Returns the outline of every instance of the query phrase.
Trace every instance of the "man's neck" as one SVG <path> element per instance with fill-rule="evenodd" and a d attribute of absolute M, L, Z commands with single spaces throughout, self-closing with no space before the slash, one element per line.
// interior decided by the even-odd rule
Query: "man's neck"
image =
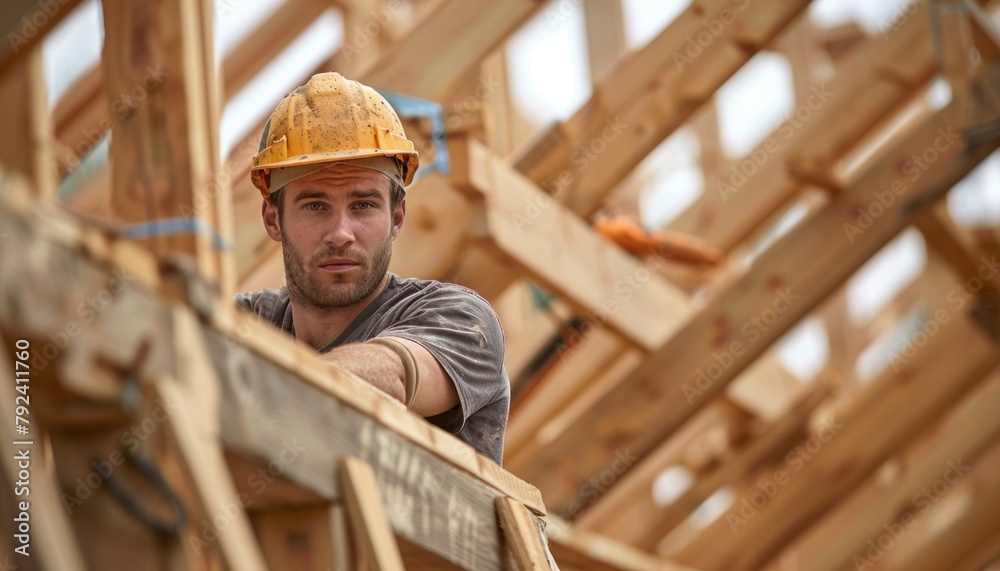
<path fill-rule="evenodd" d="M 293 295 L 290 297 L 295 335 L 296 339 L 304 342 L 317 350 L 321 349 L 339 337 L 364 308 L 383 292 L 390 278 L 388 272 L 380 285 L 368 296 L 348 306 L 339 307 L 334 309 L 319 309 L 303 303 Z"/>

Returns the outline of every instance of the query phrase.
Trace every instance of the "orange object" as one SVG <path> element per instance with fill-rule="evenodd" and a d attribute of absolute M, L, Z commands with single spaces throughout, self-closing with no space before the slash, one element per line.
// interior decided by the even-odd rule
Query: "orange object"
<path fill-rule="evenodd" d="M 667 231 L 647 232 L 631 219 L 624 217 L 614 217 L 597 220 L 593 226 L 598 233 L 627 250 L 637 255 L 658 255 L 678 262 L 696 265 L 717 265 L 722 257 L 721 251 L 709 245 L 699 238 L 677 232 Z"/>

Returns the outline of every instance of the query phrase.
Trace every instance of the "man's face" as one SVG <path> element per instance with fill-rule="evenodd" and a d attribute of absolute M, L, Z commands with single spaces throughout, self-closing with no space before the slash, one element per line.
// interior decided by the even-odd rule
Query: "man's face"
<path fill-rule="evenodd" d="M 314 309 L 327 310 L 348 306 L 363 300 L 375 292 L 386 275 L 391 255 L 392 242 L 400 232 L 405 214 L 405 202 L 392 211 L 390 202 L 391 184 L 388 178 L 373 170 L 343 164 L 327 168 L 287 184 L 282 190 L 283 212 L 279 220 L 276 207 L 265 199 L 262 214 L 270 237 L 282 243 L 287 286 L 294 299 Z"/>

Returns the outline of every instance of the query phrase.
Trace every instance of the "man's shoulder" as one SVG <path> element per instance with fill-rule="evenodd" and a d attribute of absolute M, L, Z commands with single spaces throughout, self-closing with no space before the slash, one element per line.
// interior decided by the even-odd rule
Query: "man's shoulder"
<path fill-rule="evenodd" d="M 414 278 L 405 278 L 392 274 L 393 283 L 399 295 L 409 295 L 428 296 L 435 295 L 443 297 L 456 296 L 463 298 L 467 297 L 479 302 L 492 309 L 488 301 L 474 290 L 465 286 L 448 282 L 434 280 Z"/>

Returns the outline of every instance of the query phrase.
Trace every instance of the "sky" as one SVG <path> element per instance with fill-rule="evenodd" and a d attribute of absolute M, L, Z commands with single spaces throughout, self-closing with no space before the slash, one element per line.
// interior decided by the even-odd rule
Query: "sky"
<path fill-rule="evenodd" d="M 592 95 L 581 0 L 552 0 L 538 15 L 512 36 L 507 45 L 512 102 L 539 127 L 567 118 Z M 790 67 L 783 56 L 770 52 L 759 53 L 718 91 L 715 100 L 720 116 L 720 138 L 724 152 L 733 157 L 742 156 L 770 132 L 795 108 Z M 275 100 L 298 84 L 298 80 L 334 52 L 344 41 L 340 14 L 331 8 L 228 103 L 222 113 L 220 138 L 224 155 L 270 111 Z M 697 137 L 688 128 L 681 128 L 650 154 L 635 172 L 645 186 L 640 199 L 642 223 L 651 229 L 665 226 L 700 196 L 706 183 L 698 165 L 700 151 Z M 848 282 L 850 317 L 862 324 L 919 273 L 926 260 L 926 248 L 918 231 L 907 231 L 887 246 Z M 99 60 L 103 33 L 98 0 L 87 0 L 46 39 L 43 53 L 51 106 L 85 70 Z M 950 213 L 959 223 L 971 226 L 1000 224 L 1000 155 L 995 154 L 947 196 Z M 904 9 L 916 0 L 815 0 L 809 9 L 809 17 L 824 26 L 855 22 L 869 34 L 879 34 L 905 15 Z M 215 49 L 217 62 L 281 5 L 283 0 L 216 0 Z M 622 0 L 627 49 L 639 50 L 688 6 L 689 0 Z M 826 359 L 827 341 L 822 325 L 807 321 L 786 335 L 776 348 L 780 359 L 791 372 L 805 381 L 812 377 Z"/>

